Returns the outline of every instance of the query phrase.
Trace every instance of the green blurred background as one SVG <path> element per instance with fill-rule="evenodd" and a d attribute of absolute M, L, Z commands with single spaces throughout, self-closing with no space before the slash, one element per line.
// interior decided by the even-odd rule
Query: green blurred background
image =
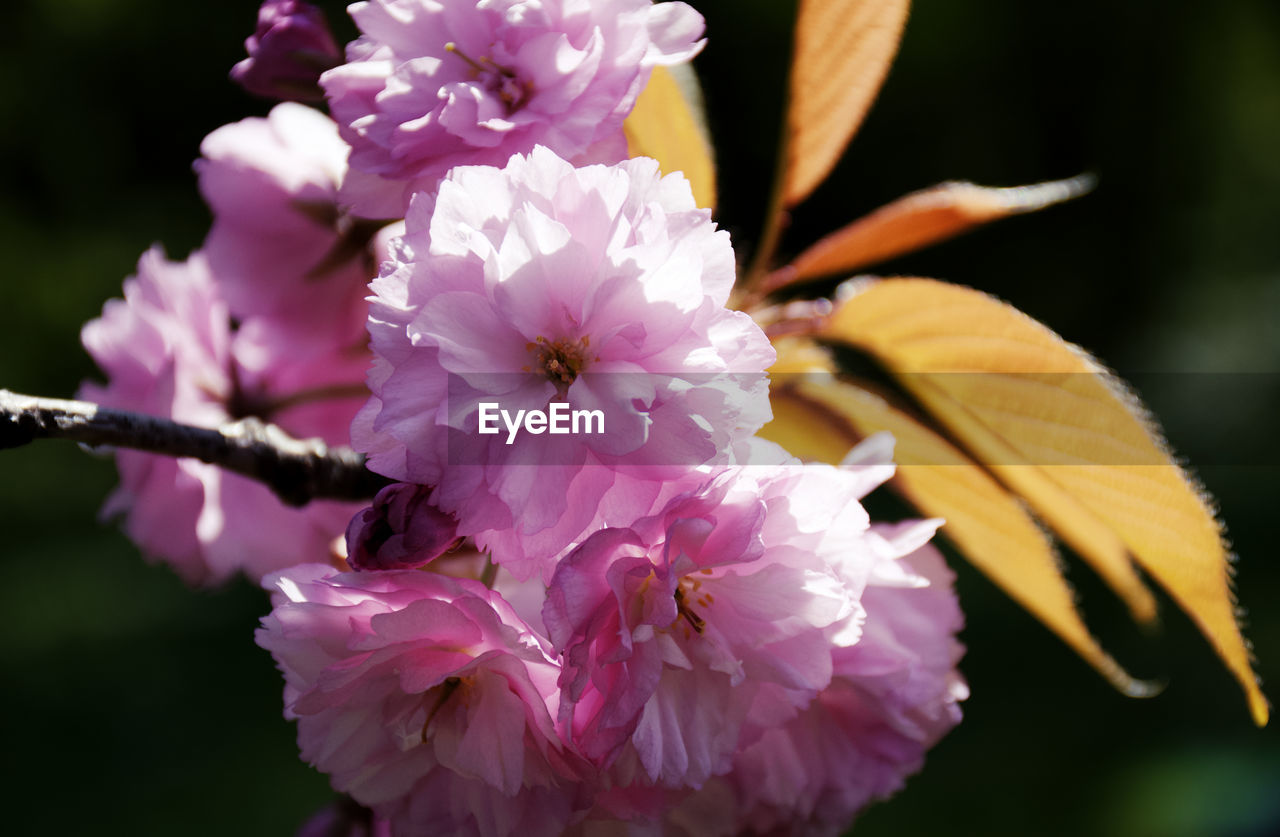
<path fill-rule="evenodd" d="M 1032 3 L 1021 0 L 918 0 L 886 89 L 835 175 L 797 215 L 783 247 L 792 252 L 843 222 L 906 192 L 952 178 L 1005 186 L 1094 171 L 1100 188 L 1076 204 L 1009 221 L 885 266 L 882 272 L 937 276 L 996 293 L 1102 357 L 1135 384 L 1220 505 L 1238 554 L 1238 592 L 1265 681 L 1280 683 L 1280 573 L 1273 543 L 1280 455 L 1273 430 L 1280 389 L 1280 9 L 1272 0 Z M 214 592 L 186 590 L 167 569 L 145 564 L 125 539 L 94 516 L 115 478 L 113 466 L 68 444 L 48 443 L 0 454 L 0 522 L 6 583 L 0 587 L 5 758 L 3 830 L 9 834 L 287 835 L 329 796 L 326 780 L 297 760 L 292 727 L 280 718 L 280 677 L 251 637 L 266 597 L 244 581 Z M 0 387 L 65 397 L 93 370 L 76 337 L 154 241 L 179 258 L 200 243 L 208 223 L 190 168 L 202 137 L 220 124 L 267 111 L 225 79 L 255 21 L 256 0 L 181 5 L 158 0 L 10 0 L 0 43 Z M 1134 628 L 1088 570 L 1068 560 L 1090 625 L 1135 675 L 1168 680 L 1166 693 L 1148 702 L 1124 699 L 976 573 L 955 560 L 969 651 L 962 665 L 973 690 L 963 722 L 900 796 L 865 813 L 857 834 L 1280 835 L 1280 732 L 1253 729 L 1239 690 L 1189 623 L 1165 599 L 1163 630 L 1150 636 Z M 782 0 L 700 0 L 712 41 L 699 61 L 721 165 L 721 221 L 745 247 L 756 235 L 777 133 L 793 3 Z M 337 3 L 328 4 L 344 38 L 352 32 Z"/>

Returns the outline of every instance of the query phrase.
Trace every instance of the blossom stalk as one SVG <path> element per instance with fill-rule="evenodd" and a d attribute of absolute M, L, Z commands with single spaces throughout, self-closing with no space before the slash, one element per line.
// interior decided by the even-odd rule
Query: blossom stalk
<path fill-rule="evenodd" d="M 276 426 L 251 417 L 213 429 L 197 427 L 157 417 L 99 406 L 93 402 L 36 397 L 0 389 L 0 449 L 19 447 L 41 438 L 65 439 L 92 446 L 110 446 L 180 457 L 191 457 L 264 483 L 286 503 L 298 507 L 316 499 L 358 500 L 370 498 L 390 481 L 364 468 L 364 456 L 346 446 L 330 446 L 317 439 L 298 440 Z"/>

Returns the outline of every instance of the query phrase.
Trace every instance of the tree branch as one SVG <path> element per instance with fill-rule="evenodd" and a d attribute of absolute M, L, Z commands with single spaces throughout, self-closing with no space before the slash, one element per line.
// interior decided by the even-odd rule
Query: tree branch
<path fill-rule="evenodd" d="M 62 438 L 93 446 L 113 446 L 178 457 L 192 457 L 264 483 L 288 505 L 301 506 L 314 499 L 361 500 L 370 498 L 391 481 L 365 468 L 363 455 L 347 447 L 329 447 L 319 439 L 297 440 L 275 426 L 250 417 L 216 429 L 195 427 L 160 418 L 102 407 L 89 402 L 31 397 L 0 389 L 0 449 L 18 447 L 42 438 Z"/>

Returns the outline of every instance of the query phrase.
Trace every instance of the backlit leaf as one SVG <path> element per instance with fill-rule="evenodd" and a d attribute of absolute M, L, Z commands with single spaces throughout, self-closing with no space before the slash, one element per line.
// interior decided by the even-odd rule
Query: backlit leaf
<path fill-rule="evenodd" d="M 1162 438 L 1136 399 L 1092 358 L 1012 307 L 976 291 L 928 279 L 893 279 L 868 284 L 842 301 L 830 318 L 822 336 L 858 347 L 876 357 L 940 424 L 1078 550 L 1095 536 L 1098 523 L 1115 535 L 1137 562 L 1191 616 L 1245 690 L 1256 723 L 1265 724 L 1269 707 L 1254 677 L 1247 648 L 1237 626 L 1228 573 L 1228 551 L 1205 496 L 1172 459 Z M 1134 591 L 1105 549 L 1081 553 L 1133 605 Z"/>
<path fill-rule="evenodd" d="M 781 385 L 772 394 L 774 420 L 760 432 L 802 458 L 838 463 L 855 443 L 884 430 L 894 435 L 897 472 L 891 484 L 926 516 L 945 518 L 941 532 L 975 566 L 1124 692 L 1133 695 L 1151 694 L 1151 685 L 1133 679 L 1098 645 L 1081 620 L 1070 589 L 1062 575 L 1052 543 L 1015 498 L 991 476 L 943 438 L 866 389 L 823 375 L 780 376 Z"/>
<path fill-rule="evenodd" d="M 655 66 L 649 81 L 623 125 L 630 155 L 651 157 L 659 161 L 661 171 L 665 174 L 680 172 L 689 180 L 698 206 L 705 208 L 714 208 L 716 199 L 715 173 L 711 147 L 702 112 L 696 77 L 689 67 L 682 65 L 674 68 Z"/>
<path fill-rule="evenodd" d="M 803 200 L 828 175 L 863 120 L 883 82 L 897 50 L 909 8 L 909 0 L 800 0 L 790 81 L 782 202 L 791 207 Z"/>
<path fill-rule="evenodd" d="M 1093 178 L 1086 176 L 1012 188 L 988 188 L 969 183 L 946 183 L 908 195 L 876 210 L 818 241 L 766 280 L 763 292 L 768 293 L 799 282 L 852 271 L 949 239 L 980 225 L 1016 214 L 1032 212 L 1077 197 L 1092 188 Z"/>

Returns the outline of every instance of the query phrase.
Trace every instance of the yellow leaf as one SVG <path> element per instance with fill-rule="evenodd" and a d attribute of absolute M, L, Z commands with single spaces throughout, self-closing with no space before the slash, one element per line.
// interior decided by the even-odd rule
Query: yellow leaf
<path fill-rule="evenodd" d="M 1128 675 L 1094 640 L 1080 618 L 1050 540 L 1017 501 L 1001 485 L 947 441 L 868 390 L 824 375 L 781 376 L 782 385 L 771 396 L 774 418 L 760 433 L 803 458 L 838 463 L 855 443 L 875 433 L 887 431 L 894 435 L 897 470 L 892 485 L 925 515 L 946 519 L 942 531 L 968 560 L 1125 693 L 1136 696 L 1152 694 L 1151 686 Z"/>
<path fill-rule="evenodd" d="M 1014 308 L 977 291 L 928 279 L 893 279 L 868 284 L 838 305 L 822 336 L 853 345 L 875 356 L 919 402 L 1005 484 L 1023 497 L 1058 533 L 1078 548 L 1090 545 L 1100 522 L 1195 621 L 1245 691 L 1256 723 L 1265 724 L 1269 708 L 1252 672 L 1249 653 L 1237 626 L 1228 573 L 1229 556 L 1206 498 L 1173 461 L 1164 442 L 1138 402 L 1092 358 Z M 1134 596 L 1125 571 L 1110 560 L 1109 549 L 1081 552 L 1124 597 Z"/>
<path fill-rule="evenodd" d="M 800 0 L 789 89 L 783 204 L 793 206 L 808 196 L 830 172 L 861 123 L 884 80 L 899 43 L 909 8 L 909 0 Z"/>
<path fill-rule="evenodd" d="M 682 65 L 676 68 L 654 67 L 649 81 L 623 126 L 631 157 L 645 156 L 658 160 L 662 173 L 682 172 L 690 182 L 697 206 L 714 209 L 716 198 L 715 173 L 711 147 L 701 112 L 700 96 L 692 70 Z"/>
<path fill-rule="evenodd" d="M 990 188 L 968 183 L 946 183 L 908 195 L 876 210 L 818 241 L 766 280 L 762 293 L 768 293 L 799 282 L 852 271 L 949 239 L 982 224 L 1012 215 L 1036 211 L 1079 196 L 1092 188 L 1093 179 L 1087 175 L 1070 179 L 1010 188 Z"/>
<path fill-rule="evenodd" d="M 828 349 L 806 338 L 793 336 L 774 338 L 771 342 L 777 356 L 775 362 L 768 370 L 771 377 L 771 382 L 786 381 L 792 376 L 805 373 L 822 373 L 835 374 L 836 365 Z"/>

